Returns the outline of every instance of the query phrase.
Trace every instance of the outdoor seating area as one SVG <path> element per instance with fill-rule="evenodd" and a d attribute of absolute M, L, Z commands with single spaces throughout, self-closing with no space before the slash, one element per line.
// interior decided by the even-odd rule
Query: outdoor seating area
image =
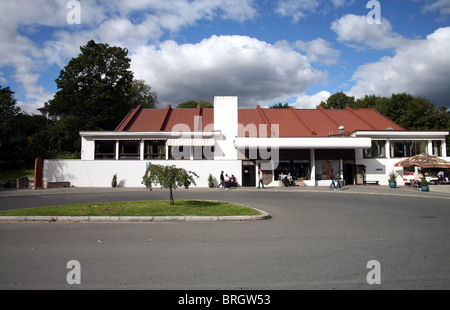
<path fill-rule="evenodd" d="M 395 166 L 400 167 L 416 167 L 417 171 L 417 176 L 413 179 L 409 181 L 412 190 L 421 190 L 423 180 L 426 180 L 428 184 L 435 185 L 450 185 L 449 174 L 450 162 L 431 155 L 425 154 L 420 154 L 404 160 L 396 164 Z"/>
<path fill-rule="evenodd" d="M 281 173 L 279 176 L 279 186 L 289 187 L 294 186 L 296 186 L 296 183 L 293 176 L 289 173 L 287 174 L 289 175 L 284 175 L 284 173 Z"/>

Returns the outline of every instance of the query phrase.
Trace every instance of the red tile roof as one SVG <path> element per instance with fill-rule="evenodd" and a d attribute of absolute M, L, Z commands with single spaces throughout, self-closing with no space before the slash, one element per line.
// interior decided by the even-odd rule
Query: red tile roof
<path fill-rule="evenodd" d="M 320 107 L 313 110 L 300 110 L 292 108 L 286 109 L 263 109 L 258 106 L 256 109 L 239 109 L 238 113 L 240 137 L 270 136 L 275 131 L 279 131 L 279 137 L 326 137 L 339 134 L 339 127 L 343 125 L 347 136 L 356 131 L 371 130 L 378 131 L 383 131 L 389 128 L 396 130 L 406 130 L 373 109 L 368 108 L 354 109 L 348 108 L 341 110 L 326 110 Z M 131 111 L 117 128 L 116 131 L 140 132 L 149 132 L 192 131 L 198 131 L 199 125 L 196 121 L 201 117 L 202 122 L 201 131 L 213 131 L 214 109 L 172 109 L 170 105 L 167 109 L 143 109 L 139 106 Z"/>

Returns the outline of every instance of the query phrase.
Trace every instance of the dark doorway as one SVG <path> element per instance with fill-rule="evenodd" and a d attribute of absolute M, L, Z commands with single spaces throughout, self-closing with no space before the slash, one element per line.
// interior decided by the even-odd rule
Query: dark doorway
<path fill-rule="evenodd" d="M 355 183 L 355 167 L 356 169 L 355 162 L 353 161 L 344 161 L 343 169 L 344 179 L 346 185 L 354 185 Z"/>
<path fill-rule="evenodd" d="M 242 186 L 245 187 L 255 187 L 256 185 L 256 162 L 250 161 L 243 161 L 242 166 Z"/>

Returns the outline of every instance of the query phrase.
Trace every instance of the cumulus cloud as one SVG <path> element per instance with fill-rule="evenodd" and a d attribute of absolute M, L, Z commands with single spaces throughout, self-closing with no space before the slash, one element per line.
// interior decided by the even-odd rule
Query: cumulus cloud
<path fill-rule="evenodd" d="M 332 95 L 330 92 L 326 91 L 322 91 L 318 93 L 313 95 L 309 95 L 303 94 L 299 96 L 298 95 L 296 102 L 292 105 L 296 108 L 303 109 L 314 109 L 323 101 L 325 102 Z"/>
<path fill-rule="evenodd" d="M 435 1 L 425 1 L 427 2 L 423 8 L 424 13 L 425 12 L 433 12 L 437 11 L 442 15 L 450 15 L 450 0 L 439 0 Z"/>
<path fill-rule="evenodd" d="M 319 2 L 316 0 L 283 0 L 278 2 L 275 12 L 282 16 L 292 17 L 294 23 L 296 23 L 308 13 L 314 12 L 319 6 Z"/>
<path fill-rule="evenodd" d="M 4 72 L 0 72 L 0 81 L 8 84 L 8 78 L 13 78 L 23 89 L 22 95 L 28 102 L 19 102 L 25 111 L 32 113 L 53 96 L 38 85 L 42 69 L 50 65 L 64 66 L 73 57 L 79 54 L 79 48 L 91 39 L 112 45 L 125 47 L 132 51 L 151 42 L 157 42 L 164 33 L 177 31 L 184 27 L 195 25 L 201 19 L 210 20 L 214 18 L 238 21 L 254 18 L 257 14 L 252 0 L 176 0 L 172 1 L 140 0 L 114 0 L 106 1 L 88 0 L 78 1 L 81 5 L 81 25 L 70 25 L 66 19 L 71 7 L 67 7 L 68 1 L 39 0 L 2 1 L 0 13 L 0 71 L 8 66 L 14 74 L 7 77 Z M 28 37 L 42 34 L 42 28 L 48 37 L 37 44 Z"/>
<path fill-rule="evenodd" d="M 331 43 L 327 41 L 322 38 L 318 38 L 311 41 L 307 42 L 301 40 L 297 40 L 294 45 L 296 49 L 306 53 L 308 60 L 313 63 L 319 63 L 331 65 L 331 64 L 335 64 L 338 62 L 340 55 L 340 51 L 333 48 Z"/>
<path fill-rule="evenodd" d="M 293 22 L 296 23 L 303 18 L 310 14 L 318 12 L 326 12 L 333 8 L 338 8 L 346 6 L 353 4 L 356 0 L 279 0 L 275 9 L 275 11 L 278 15 L 286 17 L 291 17 Z"/>
<path fill-rule="evenodd" d="M 393 31 L 391 23 L 387 19 L 382 19 L 380 26 L 375 24 L 372 25 L 367 22 L 367 17 L 349 14 L 342 17 L 338 20 L 332 23 L 331 28 L 337 35 L 337 40 L 350 46 L 359 49 L 370 48 L 380 50 L 394 48 L 407 44 L 409 40 L 398 34 Z"/>
<path fill-rule="evenodd" d="M 349 93 L 356 97 L 361 97 L 367 94 L 372 94 L 384 96 L 390 96 L 394 93 L 406 92 L 418 96 L 423 96 L 432 100 L 438 105 L 448 105 L 448 82 L 450 79 L 450 55 L 448 52 L 450 49 L 450 27 L 440 28 L 423 40 L 415 40 L 410 42 L 397 48 L 394 57 L 384 57 L 380 61 L 363 65 L 354 73 L 353 78 L 355 85 Z"/>
<path fill-rule="evenodd" d="M 268 102 L 282 100 L 304 93 L 310 86 L 318 81 L 326 78 L 326 74 L 313 68 L 307 59 L 292 48 L 273 45 L 245 36 L 213 36 L 196 44 L 186 44 L 180 45 L 173 41 L 165 41 L 157 48 L 152 45 L 140 48 L 132 57 L 132 68 L 137 78 L 145 80 L 157 92 L 161 104 L 165 105 L 169 104 L 176 105 L 185 101 L 194 99 L 210 101 L 217 95 L 228 95 L 239 96 L 241 106 L 253 106 L 257 104 L 263 105 Z"/>

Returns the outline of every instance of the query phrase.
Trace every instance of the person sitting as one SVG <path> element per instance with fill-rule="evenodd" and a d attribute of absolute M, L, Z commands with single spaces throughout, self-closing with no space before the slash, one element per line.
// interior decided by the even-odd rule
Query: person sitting
<path fill-rule="evenodd" d="M 437 174 L 438 178 L 438 184 L 443 184 L 441 183 L 445 182 L 444 177 L 444 173 L 442 170 Z"/>
<path fill-rule="evenodd" d="M 230 180 L 230 176 L 229 178 L 228 174 L 226 174 L 224 179 L 225 185 L 225 189 L 228 189 L 229 188 Z"/>
<path fill-rule="evenodd" d="M 294 186 L 294 183 L 293 178 L 291 174 L 292 173 L 288 173 L 288 174 L 287 178 L 286 178 L 288 182 L 288 186 Z"/>
<path fill-rule="evenodd" d="M 279 179 L 284 186 L 288 186 L 288 180 L 286 174 L 285 176 L 283 172 L 282 171 L 279 177 Z"/>
<path fill-rule="evenodd" d="M 422 181 L 424 177 L 423 172 L 421 171 L 418 176 L 417 181 L 418 181 L 419 189 L 422 185 Z"/>
<path fill-rule="evenodd" d="M 234 175 L 232 175 L 228 183 L 228 187 L 230 188 L 232 187 L 236 187 L 237 184 L 236 179 Z"/>

